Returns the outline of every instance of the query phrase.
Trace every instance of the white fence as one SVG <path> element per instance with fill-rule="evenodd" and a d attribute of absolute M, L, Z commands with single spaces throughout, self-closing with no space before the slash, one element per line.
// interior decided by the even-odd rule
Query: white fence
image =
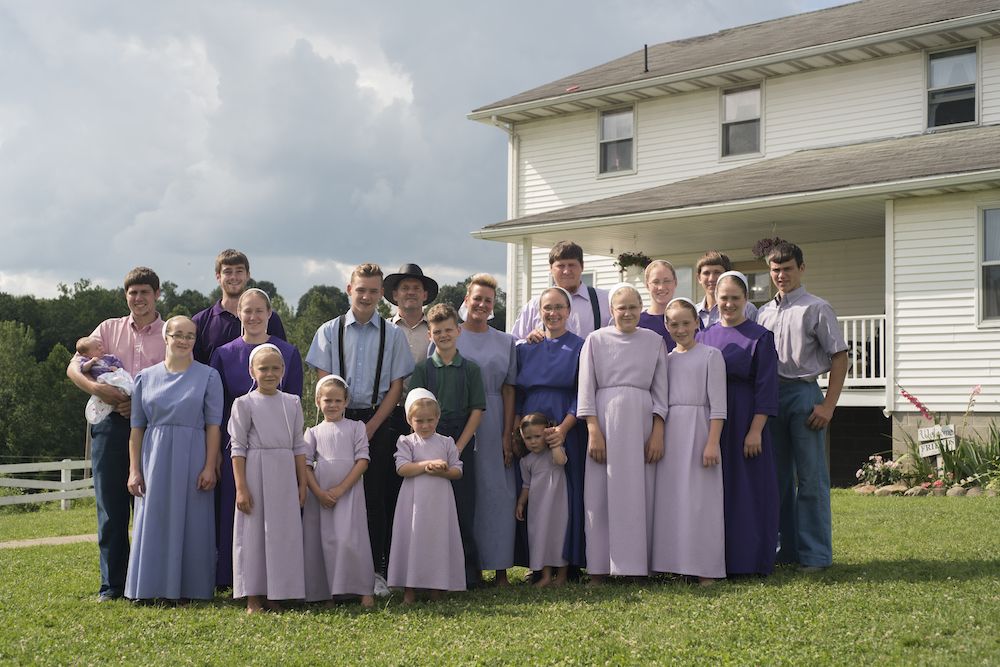
<path fill-rule="evenodd" d="M 38 503 L 59 500 L 61 509 L 68 509 L 73 498 L 94 497 L 93 479 L 90 472 L 91 461 L 64 459 L 58 462 L 49 462 L 0 465 L 0 487 L 43 490 L 41 492 L 10 496 L 0 496 L 0 506 L 20 504 Z M 60 481 L 55 481 L 40 479 L 25 479 L 10 477 L 8 475 L 49 472 L 60 471 Z M 83 470 L 82 479 L 72 480 L 74 470 Z"/>
<path fill-rule="evenodd" d="M 851 317 L 837 317 L 841 324 L 844 338 L 848 345 L 848 370 L 843 389 L 879 388 L 884 387 L 886 382 L 885 343 L 885 315 L 868 315 Z M 826 386 L 828 375 L 823 375 L 819 380 L 821 385 Z"/>

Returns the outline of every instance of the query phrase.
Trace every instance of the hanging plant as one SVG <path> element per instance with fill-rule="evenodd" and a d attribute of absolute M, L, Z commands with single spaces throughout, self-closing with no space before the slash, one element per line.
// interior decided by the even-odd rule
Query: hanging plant
<path fill-rule="evenodd" d="M 765 237 L 757 241 L 752 248 L 751 251 L 754 257 L 759 260 L 764 260 L 774 247 L 782 243 L 786 243 L 787 242 L 779 237 L 769 238 Z"/>
<path fill-rule="evenodd" d="M 615 265 L 620 271 L 624 271 L 631 267 L 637 267 L 643 269 L 652 262 L 652 258 L 641 252 L 629 253 L 631 252 L 625 252 L 618 255 Z"/>

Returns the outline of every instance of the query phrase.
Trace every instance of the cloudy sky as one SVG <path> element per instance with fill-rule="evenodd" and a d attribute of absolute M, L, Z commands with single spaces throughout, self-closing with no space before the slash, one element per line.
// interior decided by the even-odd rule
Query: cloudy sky
<path fill-rule="evenodd" d="M 271 280 L 291 303 L 313 283 L 344 285 L 351 265 L 373 260 L 391 269 L 406 261 L 416 261 L 441 282 L 455 282 L 478 270 L 504 273 L 504 246 L 471 238 L 468 232 L 505 218 L 506 134 L 465 118 L 469 110 L 656 43 L 837 4 L 841 0 L 514 0 L 503 3 L 428 0 L 380 2 L 226 0 L 157 2 L 0 0 L 0 290 L 52 297 L 58 284 L 86 277 L 110 287 L 137 263 L 154 267 L 163 279 L 206 292 L 214 287 L 213 257 L 230 245 L 249 253 L 254 277 Z"/>

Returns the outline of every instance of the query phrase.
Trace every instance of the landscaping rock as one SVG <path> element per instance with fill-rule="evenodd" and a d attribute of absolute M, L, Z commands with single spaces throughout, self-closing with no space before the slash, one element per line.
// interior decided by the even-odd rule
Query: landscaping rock
<path fill-rule="evenodd" d="M 945 496 L 948 490 L 943 487 L 937 487 L 932 489 L 931 490 L 931 495 L 936 496 Z"/>
<path fill-rule="evenodd" d="M 977 497 L 983 495 L 983 489 L 979 486 L 975 486 L 968 489 L 966 493 L 966 497 Z"/>
<path fill-rule="evenodd" d="M 876 486 L 869 484 L 864 485 L 860 485 L 854 488 L 855 492 L 860 495 L 873 495 L 876 490 Z"/>
<path fill-rule="evenodd" d="M 966 496 L 966 490 L 963 486 L 955 485 L 947 490 L 946 495 L 951 497 Z"/>
<path fill-rule="evenodd" d="M 877 488 L 874 495 L 879 496 L 899 495 L 903 494 L 907 491 L 907 487 L 903 484 L 897 483 Z"/>
<path fill-rule="evenodd" d="M 998 493 L 999 492 L 995 489 L 990 488 L 985 491 L 985 496 L 990 497 L 997 497 Z"/>
<path fill-rule="evenodd" d="M 916 486 L 910 488 L 904 492 L 904 496 L 924 496 L 930 493 L 929 489 L 925 488 L 921 486 Z"/>

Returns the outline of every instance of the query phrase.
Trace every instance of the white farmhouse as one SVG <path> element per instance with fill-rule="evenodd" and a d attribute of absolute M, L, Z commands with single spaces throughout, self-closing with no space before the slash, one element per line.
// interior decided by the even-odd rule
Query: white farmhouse
<path fill-rule="evenodd" d="M 891 445 L 881 434 L 909 432 L 926 423 L 899 391 L 900 386 L 960 424 L 972 386 L 982 384 L 975 424 L 1000 414 L 1000 0 L 864 0 L 859 2 L 654 46 L 474 110 L 469 118 L 499 127 L 509 135 L 508 220 L 485 226 L 475 236 L 508 244 L 508 326 L 522 303 L 548 285 L 547 249 L 556 241 L 571 238 L 586 249 L 585 280 L 602 287 L 621 280 L 613 261 L 618 253 L 638 251 L 671 261 L 679 270 L 679 294 L 701 298 L 691 269 L 707 248 L 727 252 L 739 269 L 753 276 L 757 303 L 773 296 L 764 265 L 750 253 L 757 239 L 776 236 L 798 243 L 805 250 L 807 289 L 829 300 L 841 317 L 852 350 L 850 374 L 831 430 L 833 479 L 848 482 L 862 457 Z"/>

